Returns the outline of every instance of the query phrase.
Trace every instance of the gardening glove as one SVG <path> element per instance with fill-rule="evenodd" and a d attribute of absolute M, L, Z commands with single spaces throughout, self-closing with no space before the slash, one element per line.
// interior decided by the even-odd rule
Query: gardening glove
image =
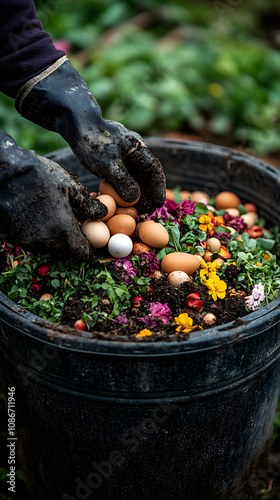
<path fill-rule="evenodd" d="M 16 107 L 21 115 L 47 129 L 58 132 L 66 140 L 81 163 L 92 173 L 108 181 L 125 201 L 131 202 L 139 197 L 139 185 L 141 190 L 141 198 L 136 206 L 140 212 L 152 213 L 156 207 L 161 207 L 165 200 L 165 178 L 161 164 L 147 148 L 141 136 L 116 122 L 104 120 L 101 114 L 101 110 L 86 83 L 66 59 L 58 68 L 56 62 L 54 71 L 51 66 L 45 72 L 29 81 L 19 91 L 16 103 Z"/>
<path fill-rule="evenodd" d="M 88 218 L 95 219 L 105 216 L 107 212 L 105 205 L 90 197 L 87 191 L 80 183 L 57 164 L 50 160 L 39 156 L 36 152 L 20 148 L 11 137 L 0 130 L 0 239 L 40 253 L 65 251 L 78 260 L 85 260 L 91 257 L 91 248 L 87 239 L 81 234 L 76 216 L 82 221 Z"/>

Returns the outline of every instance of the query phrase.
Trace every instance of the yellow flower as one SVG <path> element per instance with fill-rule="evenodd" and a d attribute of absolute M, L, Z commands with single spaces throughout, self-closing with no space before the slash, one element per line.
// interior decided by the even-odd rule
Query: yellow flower
<path fill-rule="evenodd" d="M 226 284 L 223 280 L 220 280 L 219 276 L 215 275 L 214 275 L 204 282 L 204 283 L 207 287 L 209 290 L 209 296 L 210 294 L 215 302 L 218 298 L 222 299 L 225 298 L 227 285 Z"/>
<path fill-rule="evenodd" d="M 216 261 L 216 260 L 212 262 L 206 263 L 204 259 L 202 259 L 201 263 L 201 267 L 200 274 L 201 282 L 204 283 L 207 279 L 207 278 L 216 276 L 216 269 L 220 268 L 219 264 Z"/>
<path fill-rule="evenodd" d="M 215 217 L 216 221 L 216 226 L 223 225 L 224 225 L 224 220 L 222 216 L 217 216 Z"/>
<path fill-rule="evenodd" d="M 207 215 L 203 215 L 201 216 L 200 216 L 198 220 L 199 220 L 200 224 L 198 227 L 199 227 L 199 229 L 205 232 L 208 230 L 208 231 L 211 236 L 214 232 L 213 228 L 213 224 L 210 217 Z"/>
<path fill-rule="evenodd" d="M 187 313 L 183 313 L 176 317 L 174 318 L 177 325 L 179 325 L 176 329 L 176 331 L 186 333 L 191 331 L 195 329 L 196 328 L 202 329 L 202 327 L 197 325 L 193 325 L 193 319 L 187 315 L 189 314 Z"/>
<path fill-rule="evenodd" d="M 151 336 L 152 334 L 152 332 L 148 329 L 144 328 L 146 329 L 142 329 L 137 335 L 136 333 L 136 337 L 142 337 Z"/>
<path fill-rule="evenodd" d="M 66 281 L 69 285 L 70 284 L 72 283 L 67 279 L 65 279 L 65 283 Z"/>
<path fill-rule="evenodd" d="M 254 263 L 258 266 L 262 266 L 262 263 L 258 262 L 256 262 Z"/>

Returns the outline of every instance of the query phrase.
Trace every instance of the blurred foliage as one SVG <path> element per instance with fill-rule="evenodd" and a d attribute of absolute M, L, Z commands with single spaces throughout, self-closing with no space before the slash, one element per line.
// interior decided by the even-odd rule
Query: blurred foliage
<path fill-rule="evenodd" d="M 158 0 L 82 0 L 78 3 L 71 0 L 37 0 L 36 5 L 39 18 L 54 40 L 66 39 L 70 44 L 69 60 L 85 79 L 102 108 L 105 118 L 119 121 L 143 135 L 161 135 L 170 130 L 193 131 L 215 137 L 217 142 L 223 140 L 251 146 L 253 153 L 264 154 L 279 151 L 280 81 L 280 54 L 272 48 L 268 34 L 262 25 L 263 14 L 269 9 L 280 9 L 276 0 L 239 1 L 221 0 L 190 2 L 179 0 L 162 2 Z M 0 127 L 10 134 L 24 147 L 35 149 L 42 154 L 66 145 L 64 141 L 56 134 L 44 130 L 26 121 L 15 112 L 13 100 L 1 95 L 0 104 Z"/>

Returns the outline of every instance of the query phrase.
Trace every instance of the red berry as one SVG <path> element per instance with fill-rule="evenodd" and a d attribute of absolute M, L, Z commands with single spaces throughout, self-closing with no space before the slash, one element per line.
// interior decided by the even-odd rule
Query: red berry
<path fill-rule="evenodd" d="M 40 289 L 40 285 L 36 283 L 33 283 L 31 286 L 32 289 L 39 291 Z"/>
<path fill-rule="evenodd" d="M 40 275 L 42 276 L 46 276 L 49 272 L 50 271 L 49 267 L 45 264 L 40 264 L 42 265 L 39 265 L 37 269 Z"/>
<path fill-rule="evenodd" d="M 199 293 L 192 293 L 190 294 L 189 294 L 188 298 L 195 299 L 200 299 L 200 297 Z"/>
<path fill-rule="evenodd" d="M 138 303 L 145 300 L 143 297 L 139 296 L 135 297 L 132 299 L 132 304 Z"/>
<path fill-rule="evenodd" d="M 86 323 L 81 319 L 80 319 L 76 321 L 74 325 L 74 328 L 79 330 L 86 331 L 87 329 Z"/>

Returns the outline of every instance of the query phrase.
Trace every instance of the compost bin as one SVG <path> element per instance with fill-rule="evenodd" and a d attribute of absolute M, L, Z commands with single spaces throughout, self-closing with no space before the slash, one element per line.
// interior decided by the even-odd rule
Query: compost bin
<path fill-rule="evenodd" d="M 95 340 L 85 336 L 77 336 L 77 331 L 50 323 L 20 308 L 0 293 L 0 381 L 6 395 L 10 386 L 15 388 L 16 412 L 16 447 L 21 467 L 31 495 L 38 500 L 80 499 L 125 500 L 206 499 L 225 500 L 247 500 L 253 498 L 256 476 L 265 470 L 265 460 L 269 450 L 280 383 L 280 298 L 276 299 L 266 306 L 242 318 L 237 322 L 192 333 L 188 340 L 153 343 L 142 339 L 136 342 Z M 168 187 L 179 186 L 183 189 L 202 190 L 212 195 L 222 190 L 233 190 L 243 201 L 249 201 L 257 205 L 260 214 L 271 225 L 280 224 L 280 172 L 271 166 L 250 156 L 225 148 L 201 143 L 158 139 L 148 139 L 148 146 L 164 165 Z M 95 190 L 99 181 L 82 167 L 68 148 L 48 155 L 77 176 L 90 190 Z"/>

